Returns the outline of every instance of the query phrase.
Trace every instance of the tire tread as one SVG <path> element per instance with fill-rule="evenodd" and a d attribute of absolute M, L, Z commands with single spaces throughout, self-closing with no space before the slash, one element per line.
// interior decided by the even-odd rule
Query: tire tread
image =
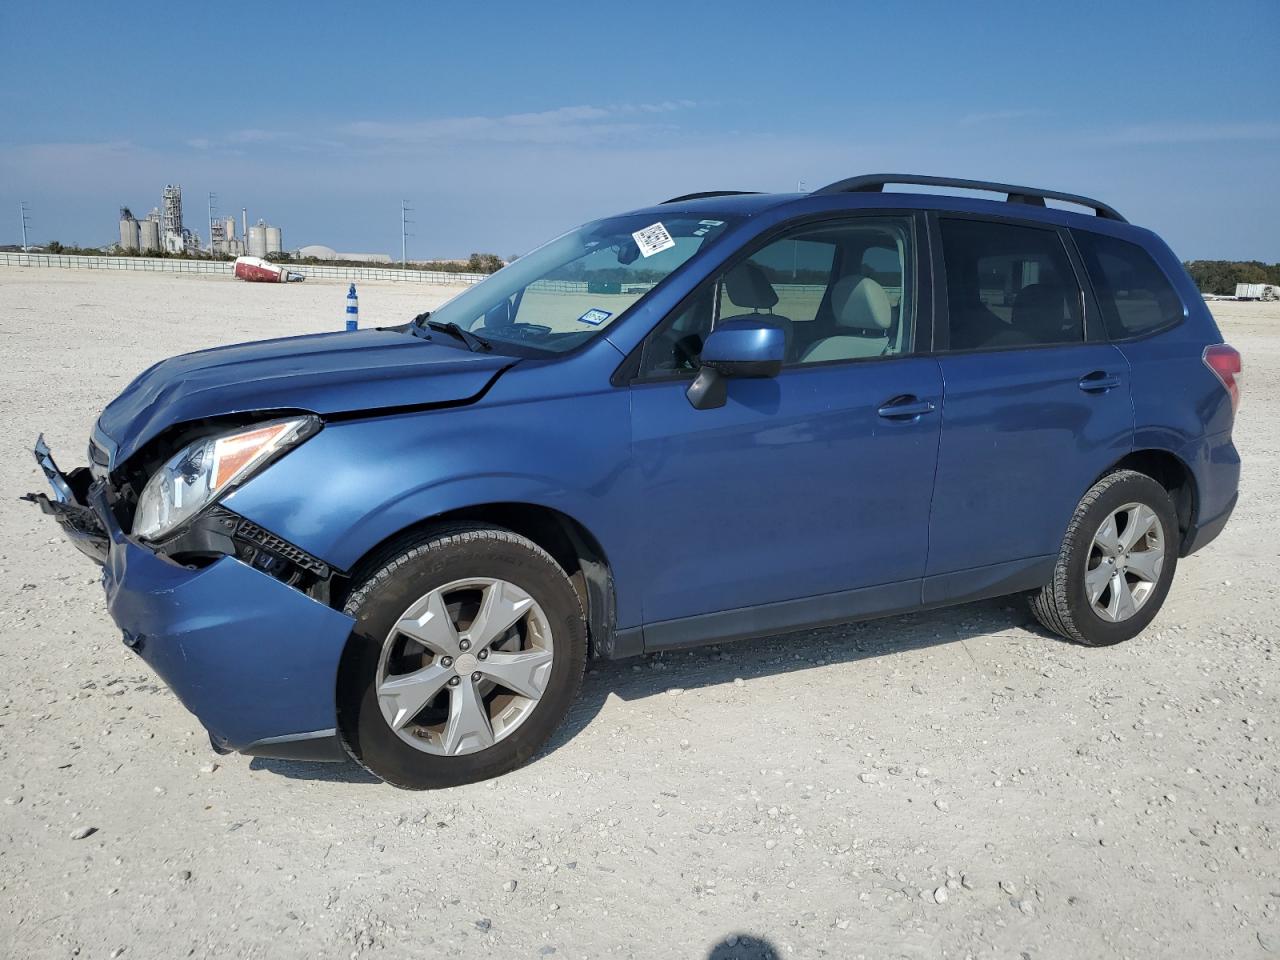
<path fill-rule="evenodd" d="M 342 612 L 356 619 L 371 594 L 399 575 L 403 569 L 459 548 L 488 543 L 515 547 L 537 558 L 563 579 L 568 597 L 572 597 L 577 613 L 583 624 L 584 636 L 586 619 L 577 593 L 563 568 L 547 551 L 529 539 L 503 527 L 478 522 L 455 522 L 415 531 L 387 543 L 362 567 L 367 575 L 357 574 L 356 584 L 345 599 Z M 367 766 L 344 734 L 344 725 L 340 718 L 338 725 L 339 738 L 351 759 L 374 775 L 397 787 L 421 790 L 420 785 L 401 783 Z M 577 699 L 585 673 L 585 656 L 572 674 L 568 702 L 573 703 Z M 547 738 L 563 724 L 568 715 L 567 709 Z M 485 776 L 496 775 L 504 771 L 496 769 Z"/>
<path fill-rule="evenodd" d="M 1152 480 L 1147 475 L 1134 470 L 1122 469 L 1106 475 L 1091 487 L 1079 503 L 1069 523 L 1054 569 L 1053 580 L 1031 596 L 1030 607 L 1033 615 L 1046 629 L 1074 642 L 1088 646 L 1097 646 L 1076 623 L 1069 600 L 1068 579 L 1070 562 L 1079 546 L 1081 538 L 1089 537 L 1091 532 L 1085 528 L 1085 523 L 1093 506 L 1115 486 L 1135 479 Z"/>

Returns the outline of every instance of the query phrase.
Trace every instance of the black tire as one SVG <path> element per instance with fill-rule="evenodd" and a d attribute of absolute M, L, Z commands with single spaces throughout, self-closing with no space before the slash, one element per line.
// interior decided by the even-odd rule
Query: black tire
<path fill-rule="evenodd" d="M 1131 639 L 1147 627 L 1160 610 L 1172 583 L 1178 558 L 1179 527 L 1172 501 L 1163 486 L 1144 474 L 1129 470 L 1119 470 L 1101 479 L 1082 498 L 1068 526 L 1051 582 L 1031 596 L 1031 610 L 1036 619 L 1047 629 L 1065 638 L 1087 646 L 1109 646 Z M 1109 515 L 1128 503 L 1143 503 L 1156 513 L 1164 530 L 1164 562 L 1155 586 L 1135 615 L 1118 622 L 1106 620 L 1096 612 L 1088 601 L 1084 581 L 1095 534 Z"/>
<path fill-rule="evenodd" d="M 527 762 L 543 747 L 563 720 L 581 685 L 587 654 L 587 627 L 578 596 L 564 571 L 548 553 L 529 540 L 508 530 L 480 525 L 458 524 L 438 529 L 392 547 L 351 590 L 343 610 L 357 621 L 340 667 L 338 682 L 338 730 L 344 746 L 355 761 L 385 782 L 404 789 L 433 789 L 465 784 L 495 777 Z M 473 577 L 498 578 L 517 585 L 536 601 L 545 614 L 554 640 L 554 658 L 545 690 L 524 722 L 491 746 L 473 753 L 449 756 L 427 753 L 403 741 L 384 720 L 375 691 L 378 667 L 383 645 L 395 622 L 416 599 L 445 584 Z"/>

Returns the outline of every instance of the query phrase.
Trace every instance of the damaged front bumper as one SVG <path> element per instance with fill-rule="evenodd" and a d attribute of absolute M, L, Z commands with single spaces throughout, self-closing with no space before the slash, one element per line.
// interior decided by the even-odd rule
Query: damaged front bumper
<path fill-rule="evenodd" d="M 123 634 L 125 644 L 145 660 L 207 729 L 216 749 L 292 759 L 339 760 L 346 758 L 336 734 L 336 683 L 338 664 L 353 625 L 353 619 L 229 555 L 196 567 L 177 563 L 132 540 L 122 530 L 109 503 L 106 477 L 94 478 L 85 467 L 67 474 L 60 471 L 41 437 L 34 452 L 53 494 L 30 494 L 25 497 L 56 518 L 74 544 L 103 567 L 102 578 L 109 612 Z"/>
<path fill-rule="evenodd" d="M 89 489 L 94 481 L 88 468 L 81 467 L 66 475 L 59 470 L 42 435 L 39 435 L 34 448 L 35 457 L 53 492 L 52 499 L 44 493 L 30 493 L 21 498 L 37 505 L 45 514 L 53 516 L 63 528 L 69 540 L 80 550 L 100 565 L 106 563 L 110 540 L 102 520 L 87 504 Z"/>

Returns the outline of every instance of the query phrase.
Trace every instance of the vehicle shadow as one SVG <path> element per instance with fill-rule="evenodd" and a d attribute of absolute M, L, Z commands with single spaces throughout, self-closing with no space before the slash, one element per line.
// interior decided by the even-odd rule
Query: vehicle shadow
<path fill-rule="evenodd" d="M 532 762 L 563 747 L 594 720 L 611 693 L 628 702 L 662 694 L 673 687 L 688 691 L 839 663 L 848 663 L 954 643 L 1021 627 L 1048 636 L 1033 620 L 1025 602 L 1019 597 L 1005 597 L 966 605 L 694 649 L 653 654 L 619 661 L 591 661 L 579 696 L 559 730 Z M 254 757 L 249 769 L 263 770 L 292 779 L 359 784 L 376 784 L 380 781 L 354 763 L 313 763 Z"/>
<path fill-rule="evenodd" d="M 337 762 L 308 762 L 260 757 L 253 757 L 250 763 L 250 771 L 266 771 L 289 779 L 336 783 L 381 785 L 382 781 L 375 777 L 353 761 Z"/>
<path fill-rule="evenodd" d="M 592 722 L 612 693 L 627 702 L 664 694 L 668 689 L 679 688 L 689 696 L 699 689 L 829 665 L 854 662 L 959 642 L 1019 628 L 1049 637 L 1033 619 L 1024 599 L 1012 596 L 934 610 L 687 650 L 659 653 L 623 660 L 590 662 L 581 692 L 564 723 L 539 755 L 544 756 L 562 747 Z"/>
<path fill-rule="evenodd" d="M 760 937 L 744 934 L 734 934 L 725 937 L 713 946 L 707 956 L 707 960 L 780 960 L 781 955 L 769 941 Z"/>

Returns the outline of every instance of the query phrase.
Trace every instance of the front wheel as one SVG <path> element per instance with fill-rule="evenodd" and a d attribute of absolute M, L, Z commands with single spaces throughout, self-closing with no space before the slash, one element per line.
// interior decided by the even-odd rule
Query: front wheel
<path fill-rule="evenodd" d="M 468 525 L 441 529 L 407 545 L 355 587 L 344 608 L 357 621 L 339 673 L 339 729 L 348 753 L 370 772 L 393 785 L 409 789 L 441 788 L 494 777 L 526 762 L 551 737 L 576 695 L 584 672 L 587 644 L 585 621 L 576 591 L 559 565 L 536 544 L 507 530 Z"/>
<path fill-rule="evenodd" d="M 1069 525 L 1051 582 L 1032 597 L 1031 610 L 1042 625 L 1059 635 L 1090 647 L 1117 644 L 1136 636 L 1154 619 L 1169 591 L 1177 563 L 1179 526 L 1168 491 L 1150 477 L 1134 471 L 1121 470 L 1104 477 L 1082 498 Z"/>

